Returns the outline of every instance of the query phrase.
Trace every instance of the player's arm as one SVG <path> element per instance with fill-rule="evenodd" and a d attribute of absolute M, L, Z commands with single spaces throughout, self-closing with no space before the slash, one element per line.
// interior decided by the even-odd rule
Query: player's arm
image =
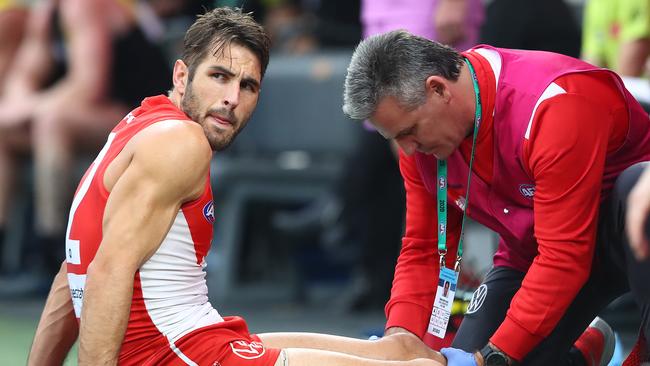
<path fill-rule="evenodd" d="M 59 272 L 55 277 L 39 322 L 30 351 L 28 359 L 28 366 L 34 365 L 35 366 L 62 365 L 68 353 L 78 336 L 78 325 L 75 316 L 67 280 L 66 265 L 64 261 Z"/>
<path fill-rule="evenodd" d="M 134 151 L 131 162 L 112 188 L 104 213 L 102 241 L 95 258 L 88 268 L 81 319 L 79 365 L 115 365 L 128 322 L 135 273 L 144 262 L 153 255 L 168 232 L 182 204 L 198 198 L 203 190 L 211 156 L 211 150 L 199 125 L 189 122 L 169 121 L 156 124 L 144 130 L 125 147 Z"/>

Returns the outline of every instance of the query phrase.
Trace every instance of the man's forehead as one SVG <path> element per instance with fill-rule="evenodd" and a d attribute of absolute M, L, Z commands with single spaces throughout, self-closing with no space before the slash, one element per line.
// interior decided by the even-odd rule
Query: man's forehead
<path fill-rule="evenodd" d="M 396 98 L 392 96 L 387 96 L 380 99 L 374 112 L 369 118 L 369 120 L 379 133 L 386 138 L 390 138 L 400 131 L 392 131 L 394 130 L 398 130 L 403 119 L 402 120 L 404 109 L 399 104 Z"/>
<path fill-rule="evenodd" d="M 260 81 L 261 77 L 261 66 L 258 57 L 252 51 L 245 47 L 234 44 L 230 44 L 207 54 L 202 62 L 207 68 L 216 67 L 222 67 L 237 73 L 243 72 L 245 73 L 241 76 L 253 78 Z"/>

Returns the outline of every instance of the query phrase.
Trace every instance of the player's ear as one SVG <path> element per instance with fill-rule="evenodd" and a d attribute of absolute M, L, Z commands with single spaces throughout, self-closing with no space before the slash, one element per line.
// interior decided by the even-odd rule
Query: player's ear
<path fill-rule="evenodd" d="M 182 60 L 178 59 L 174 64 L 173 75 L 173 80 L 174 88 L 178 91 L 181 96 L 184 95 L 188 80 L 189 75 L 189 71 L 187 65 Z"/>

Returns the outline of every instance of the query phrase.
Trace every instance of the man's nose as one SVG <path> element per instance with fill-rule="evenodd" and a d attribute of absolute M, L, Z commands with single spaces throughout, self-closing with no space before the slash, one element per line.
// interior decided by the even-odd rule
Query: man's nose
<path fill-rule="evenodd" d="M 239 104 L 240 92 L 240 87 L 238 82 L 229 84 L 226 90 L 223 100 L 223 104 L 227 107 L 232 110 Z"/>

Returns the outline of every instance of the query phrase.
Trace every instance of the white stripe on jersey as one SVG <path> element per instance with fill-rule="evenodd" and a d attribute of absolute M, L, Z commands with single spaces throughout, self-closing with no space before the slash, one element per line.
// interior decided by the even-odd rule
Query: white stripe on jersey
<path fill-rule="evenodd" d="M 501 57 L 497 51 L 490 49 L 482 48 L 478 48 L 473 50 L 475 52 L 483 56 L 488 62 L 494 74 L 495 78 L 495 91 L 498 87 L 502 63 Z"/>
<path fill-rule="evenodd" d="M 179 349 L 176 346 L 173 342 L 170 342 L 170 347 L 176 355 L 188 365 L 191 366 L 200 366 L 194 362 Z"/>
<path fill-rule="evenodd" d="M 478 53 L 486 58 L 495 76 L 496 85 L 494 86 L 498 87 L 499 78 L 502 66 L 502 61 L 498 52 L 494 50 L 482 48 L 478 48 L 471 51 Z M 557 95 L 566 93 L 566 91 L 558 85 L 552 82 L 543 93 L 536 103 L 529 121 L 525 135 L 525 139 L 529 139 L 533 118 L 534 120 L 535 113 L 539 105 L 545 100 L 553 97 Z"/>
<path fill-rule="evenodd" d="M 142 293 L 149 316 L 159 331 L 172 342 L 186 334 L 198 328 L 222 322 L 223 319 L 208 301 L 208 291 L 205 279 L 205 259 L 201 264 L 197 264 L 197 257 L 188 222 L 180 209 L 170 229 L 159 248 L 149 260 L 141 266 L 139 270 Z"/>

